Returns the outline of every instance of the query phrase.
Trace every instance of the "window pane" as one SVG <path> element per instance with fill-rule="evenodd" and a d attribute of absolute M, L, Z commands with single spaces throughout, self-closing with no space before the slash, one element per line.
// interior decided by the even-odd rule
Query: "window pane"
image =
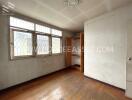
<path fill-rule="evenodd" d="M 49 37 L 48 36 L 38 35 L 37 36 L 37 54 L 49 54 Z"/>
<path fill-rule="evenodd" d="M 61 39 L 60 38 L 52 37 L 52 53 L 61 53 Z"/>
<path fill-rule="evenodd" d="M 13 17 L 10 17 L 10 26 L 12 26 L 26 29 L 33 30 L 34 30 L 34 23 L 33 23 L 23 20 Z"/>
<path fill-rule="evenodd" d="M 50 29 L 51 28 L 40 25 L 36 24 L 36 31 L 40 32 L 49 33 L 50 33 Z"/>
<path fill-rule="evenodd" d="M 52 29 L 52 33 L 53 35 L 62 36 L 62 31 L 56 30 L 57 29 Z"/>
<path fill-rule="evenodd" d="M 32 34 L 30 33 L 24 32 L 14 31 L 14 56 L 19 56 L 32 55 Z"/>

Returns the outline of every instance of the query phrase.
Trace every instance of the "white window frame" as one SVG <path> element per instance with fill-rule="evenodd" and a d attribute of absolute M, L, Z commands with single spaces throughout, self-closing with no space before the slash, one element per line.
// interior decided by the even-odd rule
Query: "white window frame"
<path fill-rule="evenodd" d="M 38 56 L 42 57 L 56 55 L 61 54 L 63 53 L 62 49 L 63 45 L 63 40 L 62 36 L 59 36 L 52 34 L 52 29 L 54 29 L 49 27 L 50 29 L 50 33 L 48 33 L 40 32 L 36 31 L 36 25 L 40 25 L 42 24 L 33 23 L 34 25 L 34 30 L 31 30 L 27 29 L 14 26 L 10 26 L 10 20 L 9 20 L 9 24 L 10 32 L 9 31 L 10 35 L 9 41 L 10 53 L 10 58 L 11 60 L 18 59 L 23 59 L 27 58 L 40 57 Z M 17 56 L 14 56 L 14 40 L 13 40 L 14 38 L 13 31 L 27 32 L 32 33 L 32 53 L 33 51 L 32 55 Z M 37 54 L 37 35 L 39 35 L 48 36 L 49 38 L 49 54 Z M 60 38 L 61 44 L 59 45 L 61 45 L 60 49 L 61 49 L 60 51 L 62 52 L 58 53 L 52 53 L 52 37 Z M 20 18 L 15 17 L 13 17 L 18 19 Z M 9 18 L 13 16 L 11 16 L 8 18 L 11 19 Z M 19 19 L 21 20 L 22 20 L 24 19 Z M 23 20 L 26 21 L 28 20 Z M 46 27 L 48 26 L 43 26 Z M 28 22 L 30 22 L 29 20 Z M 55 30 L 57 30 L 56 28 Z M 58 31 L 60 31 L 59 29 Z"/>
<path fill-rule="evenodd" d="M 35 33 L 36 37 L 35 35 L 36 39 L 35 38 L 36 46 L 36 56 L 49 56 L 50 54 L 50 43 L 51 45 L 50 40 L 50 35 L 46 34 L 38 33 L 39 32 Z M 37 35 L 46 36 L 48 36 L 49 40 L 49 54 L 38 54 L 37 51 Z"/>
<path fill-rule="evenodd" d="M 32 57 L 34 56 L 34 51 L 33 48 L 34 50 L 33 44 L 33 40 L 34 36 L 33 38 L 33 33 L 28 31 L 18 29 L 14 29 L 10 28 L 10 55 L 11 57 L 9 58 L 14 59 L 19 58 Z M 16 56 L 14 54 L 14 33 L 15 31 L 22 32 L 31 33 L 32 35 L 32 55 L 28 55 Z"/>
<path fill-rule="evenodd" d="M 53 36 L 50 38 L 52 39 L 52 37 L 54 38 L 59 38 L 60 40 L 60 53 L 54 53 L 52 52 L 52 55 L 56 54 L 54 55 L 58 54 L 62 54 L 63 52 L 62 51 L 63 47 L 62 49 L 63 46 L 62 41 L 63 41 L 62 37 L 58 36 Z M 51 49 L 52 50 L 52 46 Z"/>

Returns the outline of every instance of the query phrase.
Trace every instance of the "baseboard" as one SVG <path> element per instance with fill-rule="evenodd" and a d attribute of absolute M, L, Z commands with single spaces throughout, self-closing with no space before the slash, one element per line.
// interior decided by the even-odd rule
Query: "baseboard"
<path fill-rule="evenodd" d="M 94 78 L 89 77 L 85 75 L 83 76 L 92 80 L 94 80 L 98 82 L 109 86 L 120 90 L 124 92 L 125 92 L 125 89 L 123 89 L 119 87 L 117 87 L 113 85 L 109 84 L 105 82 L 103 82 Z"/>

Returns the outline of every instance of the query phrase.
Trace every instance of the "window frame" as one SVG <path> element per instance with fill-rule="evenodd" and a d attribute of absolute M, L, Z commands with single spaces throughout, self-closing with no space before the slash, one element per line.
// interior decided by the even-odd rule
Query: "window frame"
<path fill-rule="evenodd" d="M 34 27 L 34 31 L 37 33 L 49 35 L 51 34 L 51 28 L 40 24 L 35 23 Z M 50 33 L 37 31 L 36 26 L 38 25 L 43 26 L 49 28 L 50 29 Z"/>
<path fill-rule="evenodd" d="M 18 58 L 22 59 L 21 58 L 33 57 L 34 55 L 34 44 L 33 46 L 34 42 L 34 35 L 32 34 L 35 34 L 31 32 L 31 31 L 19 29 L 18 27 L 18 29 L 14 28 L 16 29 L 10 28 L 10 58 L 13 59 L 20 59 Z M 28 55 L 16 56 L 14 54 L 14 31 L 22 32 L 31 33 L 32 35 L 32 55 Z"/>
<path fill-rule="evenodd" d="M 60 40 L 60 53 L 53 53 L 52 51 L 52 55 L 64 54 L 63 53 L 63 49 L 62 51 L 63 47 L 63 40 L 62 36 L 52 35 L 51 36 L 51 42 L 52 42 L 52 37 L 55 38 L 59 38 Z M 51 52 L 52 50 L 52 45 L 51 47 Z M 51 44 L 52 44 L 52 43 L 51 43 Z"/>
<path fill-rule="evenodd" d="M 36 37 L 35 35 L 36 39 L 35 38 L 36 46 L 36 56 L 39 56 L 37 57 L 41 56 L 40 57 L 45 56 L 50 56 L 50 35 L 46 33 L 38 32 L 35 33 Z M 46 36 L 48 36 L 49 40 L 49 54 L 37 54 L 37 35 Z"/>
<path fill-rule="evenodd" d="M 9 16 L 9 26 L 8 24 L 9 30 L 9 59 L 12 60 L 18 60 L 30 58 L 42 57 L 55 55 L 59 55 L 63 54 L 63 49 L 62 51 L 63 47 L 63 33 L 62 36 L 60 36 L 52 34 L 52 29 L 54 29 L 60 31 L 62 31 L 55 28 L 49 27 L 47 28 L 50 28 L 50 33 L 42 32 L 40 32 L 36 31 L 36 25 L 41 25 L 45 27 L 48 27 L 41 24 L 35 23 L 24 19 L 18 18 L 20 17 Z M 12 32 L 17 31 L 31 33 L 32 35 L 32 55 L 15 56 L 14 55 L 14 33 Z M 49 54 L 37 54 L 37 35 L 48 36 L 49 40 Z M 24 28 L 14 26 L 10 26 L 10 17 L 12 17 L 26 21 L 30 22 L 34 24 L 34 30 L 32 30 Z M 60 53 L 53 53 L 52 50 L 52 37 L 59 38 L 60 38 Z"/>
<path fill-rule="evenodd" d="M 51 31 L 52 36 L 62 37 L 62 31 L 52 28 Z M 61 36 L 59 35 L 53 34 L 53 30 L 60 31 L 61 32 Z"/>
<path fill-rule="evenodd" d="M 30 21 L 25 20 L 17 17 L 11 16 L 9 16 L 9 26 L 12 27 L 20 29 L 28 30 L 33 31 L 35 31 L 35 27 L 37 26 L 34 25 L 36 24 Z M 11 18 L 16 18 L 16 19 L 25 21 L 29 23 L 32 23 L 34 28 L 33 30 L 26 28 L 19 27 L 10 25 L 10 20 L 11 22 L 10 18 L 13 17 Z"/>

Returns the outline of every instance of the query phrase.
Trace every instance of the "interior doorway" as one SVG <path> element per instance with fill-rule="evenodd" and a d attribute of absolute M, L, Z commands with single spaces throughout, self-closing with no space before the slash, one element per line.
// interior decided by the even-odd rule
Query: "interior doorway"
<path fill-rule="evenodd" d="M 66 51 L 65 55 L 66 59 L 65 57 L 66 61 L 66 66 L 70 66 L 79 70 L 82 72 L 84 72 L 84 35 L 83 32 L 79 33 L 73 36 L 74 37 L 66 38 L 65 42 L 66 40 L 65 45 L 66 43 Z"/>

